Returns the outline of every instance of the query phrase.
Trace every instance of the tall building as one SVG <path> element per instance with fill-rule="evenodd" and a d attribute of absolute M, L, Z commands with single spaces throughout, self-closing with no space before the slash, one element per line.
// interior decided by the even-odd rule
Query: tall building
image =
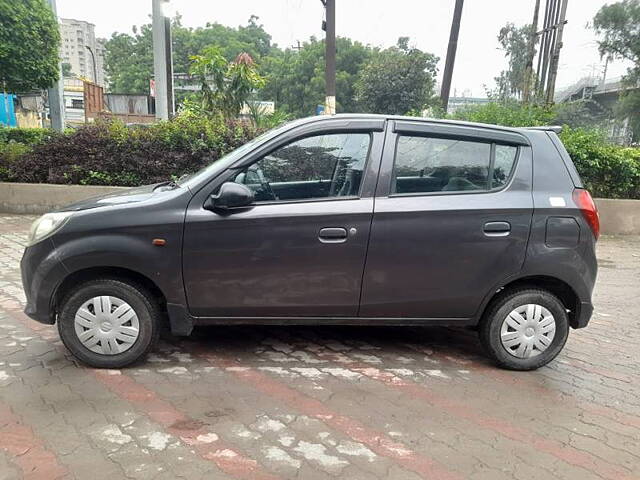
<path fill-rule="evenodd" d="M 78 20 L 60 18 L 61 48 L 61 52 L 62 62 L 71 64 L 71 71 L 75 74 L 93 81 L 99 85 L 104 86 L 105 82 L 104 69 L 104 47 L 103 43 L 96 40 L 95 33 L 94 24 Z M 93 60 L 95 56 L 95 71 Z"/>

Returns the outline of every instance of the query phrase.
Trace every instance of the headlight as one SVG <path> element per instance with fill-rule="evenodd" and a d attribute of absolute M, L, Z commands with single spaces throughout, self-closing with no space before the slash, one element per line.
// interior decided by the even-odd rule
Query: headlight
<path fill-rule="evenodd" d="M 32 225 L 29 234 L 27 246 L 33 245 L 48 237 L 53 234 L 62 227 L 74 212 L 59 212 L 57 213 L 48 213 L 37 219 Z"/>

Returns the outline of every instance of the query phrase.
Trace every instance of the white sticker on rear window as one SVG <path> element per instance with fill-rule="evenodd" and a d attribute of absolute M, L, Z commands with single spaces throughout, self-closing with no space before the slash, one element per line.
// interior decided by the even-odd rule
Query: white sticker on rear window
<path fill-rule="evenodd" d="M 565 207 L 566 205 L 565 199 L 562 197 L 549 197 L 549 199 L 551 206 L 556 207 Z"/>

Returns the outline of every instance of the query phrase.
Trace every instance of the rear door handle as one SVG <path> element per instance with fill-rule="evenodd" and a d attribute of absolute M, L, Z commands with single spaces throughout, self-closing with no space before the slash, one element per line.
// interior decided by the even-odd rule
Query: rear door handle
<path fill-rule="evenodd" d="M 486 236 L 493 236 L 491 237 L 500 236 L 505 236 L 509 235 L 511 228 L 510 223 L 503 221 L 495 221 L 493 222 L 488 222 L 484 224 L 483 231 Z"/>
<path fill-rule="evenodd" d="M 328 227 L 330 228 L 322 228 L 319 233 L 318 238 L 323 243 L 344 243 L 347 239 L 347 230 L 344 228 Z"/>

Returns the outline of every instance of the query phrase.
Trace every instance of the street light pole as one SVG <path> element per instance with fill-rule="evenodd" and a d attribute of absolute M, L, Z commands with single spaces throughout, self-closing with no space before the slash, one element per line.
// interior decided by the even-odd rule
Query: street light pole
<path fill-rule="evenodd" d="M 156 118 L 160 120 L 166 120 L 173 116 L 174 112 L 173 72 L 172 63 L 170 20 L 163 11 L 163 6 L 170 2 L 167 0 L 152 0 L 152 30 L 154 65 L 155 93 L 156 107 Z"/>
<path fill-rule="evenodd" d="M 60 132 L 64 131 L 65 125 L 64 112 L 63 82 L 62 67 L 60 61 L 58 61 L 59 80 L 57 81 L 47 90 L 48 94 L 49 112 L 51 123 L 51 127 L 55 130 Z M 57 24 L 57 17 L 56 0 L 47 0 L 53 14 Z"/>
<path fill-rule="evenodd" d="M 325 59 L 326 63 L 325 68 L 326 98 L 325 103 L 325 114 L 332 115 L 336 113 L 336 59 L 335 14 L 336 10 L 335 0 L 322 0 L 325 6 L 326 15 L 325 28 L 326 37 L 325 42 L 326 49 L 325 54 Z"/>
<path fill-rule="evenodd" d="M 98 83 L 97 78 L 97 72 L 96 61 L 94 53 L 90 46 L 86 45 L 86 49 L 91 53 L 93 66 L 93 78 L 94 82 L 97 86 Z"/>

